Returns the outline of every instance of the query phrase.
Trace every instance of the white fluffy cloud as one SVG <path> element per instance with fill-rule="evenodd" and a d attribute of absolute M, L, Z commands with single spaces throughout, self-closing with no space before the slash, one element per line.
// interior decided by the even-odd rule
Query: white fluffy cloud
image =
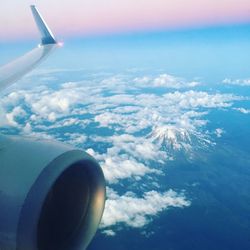
<path fill-rule="evenodd" d="M 124 179 L 134 177 L 138 177 L 143 176 L 146 174 L 154 173 L 158 174 L 161 173 L 160 171 L 152 168 L 150 168 L 132 158 L 130 159 L 125 155 L 121 155 L 123 156 L 119 156 L 113 157 L 107 156 L 104 161 L 102 165 L 102 166 L 106 180 L 107 180 L 111 183 L 117 182 L 120 179 Z"/>
<path fill-rule="evenodd" d="M 16 120 L 18 117 L 22 117 L 26 115 L 26 112 L 19 106 L 15 107 L 14 107 L 12 111 L 7 113 L 6 114 L 6 118 L 8 122 L 11 126 L 18 127 L 19 127 L 19 125 L 16 121 Z"/>
<path fill-rule="evenodd" d="M 179 194 L 172 190 L 162 193 L 155 191 L 151 191 L 144 193 L 142 197 L 137 197 L 136 194 L 129 192 L 121 196 L 112 190 L 108 188 L 108 199 L 106 203 L 106 207 L 101 224 L 101 228 L 107 228 L 113 226 L 117 224 L 122 223 L 135 228 L 143 227 L 150 222 L 152 217 L 155 216 L 162 211 L 172 207 L 176 207 L 181 208 L 189 206 L 191 203 L 187 200 L 183 194 Z M 108 230 L 109 235 L 112 231 Z"/>
<path fill-rule="evenodd" d="M 134 82 L 140 86 L 149 87 L 161 87 L 173 89 L 190 88 L 196 87 L 202 83 L 195 81 L 188 82 L 181 78 L 176 77 L 168 74 L 162 74 L 154 78 L 146 76 L 142 77 L 138 77 L 134 79 Z"/>
<path fill-rule="evenodd" d="M 120 135 L 116 135 L 107 137 L 93 137 L 92 140 L 97 144 L 101 142 L 109 143 L 111 146 L 107 146 L 106 152 L 102 154 L 99 154 L 92 149 L 88 149 L 87 152 L 93 156 L 98 159 L 102 166 L 106 180 L 110 183 L 115 183 L 119 180 L 122 179 L 141 177 L 147 174 L 154 174 L 158 175 L 163 173 L 162 172 L 150 166 L 153 162 L 163 163 L 167 160 L 167 156 L 166 152 L 160 150 L 160 148 L 147 139 L 142 137 L 136 137 L 131 135 L 125 134 Z"/>

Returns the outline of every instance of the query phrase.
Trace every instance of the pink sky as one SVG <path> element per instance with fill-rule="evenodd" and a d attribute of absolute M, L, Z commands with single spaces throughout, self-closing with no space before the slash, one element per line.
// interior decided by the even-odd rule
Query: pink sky
<path fill-rule="evenodd" d="M 6 40 L 13 38 L 21 38 L 27 36 L 32 37 L 37 33 L 28 7 L 31 3 L 36 4 L 46 20 L 54 31 L 60 36 L 79 35 L 106 34 L 140 31 L 199 27 L 215 25 L 233 24 L 250 22 L 250 0 L 70 0 L 35 0 L 32 2 L 29 0 L 21 0 L 17 1 L 6 1 L 1 5 L 0 12 L 0 40 Z"/>

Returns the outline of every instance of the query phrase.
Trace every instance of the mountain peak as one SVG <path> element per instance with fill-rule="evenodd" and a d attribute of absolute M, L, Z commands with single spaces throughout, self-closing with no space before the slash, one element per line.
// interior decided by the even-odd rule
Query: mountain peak
<path fill-rule="evenodd" d="M 165 126 L 160 126 L 154 127 L 148 137 L 152 140 L 152 142 L 157 144 L 161 146 L 164 150 L 171 154 L 182 153 L 186 154 L 189 153 L 189 154 L 198 149 L 207 148 L 210 143 L 211 145 L 211 141 L 207 138 L 207 136 L 200 133 L 191 129 L 189 130 L 185 128 L 181 128 L 173 125 L 163 125 Z"/>

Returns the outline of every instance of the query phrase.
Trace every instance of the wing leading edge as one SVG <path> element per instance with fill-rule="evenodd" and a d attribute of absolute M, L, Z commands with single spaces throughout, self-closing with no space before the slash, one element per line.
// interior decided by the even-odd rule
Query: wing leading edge
<path fill-rule="evenodd" d="M 41 44 L 36 48 L 16 60 L 5 65 L 0 68 L 0 91 L 1 91 L 10 85 L 18 80 L 23 76 L 29 72 L 36 66 L 44 60 L 54 49 L 58 47 L 57 42 L 54 36 L 47 25 L 39 12 L 36 7 L 32 4 L 31 8 L 34 18 L 40 33 L 41 33 Z"/>

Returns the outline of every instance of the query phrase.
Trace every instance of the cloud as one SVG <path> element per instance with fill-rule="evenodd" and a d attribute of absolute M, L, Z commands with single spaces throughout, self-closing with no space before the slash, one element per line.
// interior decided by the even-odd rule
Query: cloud
<path fill-rule="evenodd" d="M 152 168 L 150 168 L 132 158 L 127 158 L 127 156 L 123 155 L 124 156 L 108 157 L 107 155 L 102 166 L 106 180 L 107 180 L 111 183 L 115 183 L 116 182 L 120 179 L 124 179 L 134 177 L 143 176 L 146 174 L 150 174 L 154 173 L 158 174 L 162 173 L 160 171 Z"/>
<path fill-rule="evenodd" d="M 64 127 L 74 125 L 81 123 L 84 127 L 83 120 L 78 120 L 80 115 L 89 114 L 93 115 L 87 120 L 92 120 L 101 126 L 127 132 L 131 134 L 152 127 L 157 123 L 166 124 L 183 124 L 183 126 L 195 126 L 206 122 L 202 119 L 198 120 L 190 114 L 196 112 L 197 117 L 205 116 L 199 109 L 223 108 L 230 107 L 234 101 L 241 99 L 235 95 L 225 94 L 210 94 L 204 91 L 197 91 L 191 90 L 182 92 L 178 91 L 159 94 L 149 93 L 143 93 L 143 91 L 138 89 L 133 94 L 134 87 L 132 82 L 124 76 L 119 75 L 97 81 L 95 80 L 73 82 L 67 82 L 62 84 L 55 89 L 52 89 L 47 86 L 38 86 L 30 90 L 25 90 L 15 91 L 6 96 L 4 96 L 0 103 L 10 113 L 18 106 L 26 111 L 27 107 L 32 113 L 28 122 L 32 125 L 47 122 L 51 123 L 48 127 L 59 123 Z M 183 80 L 166 74 L 162 74 L 153 80 L 157 82 L 170 82 L 175 86 L 196 85 L 194 84 L 188 84 Z M 14 122 L 16 118 L 11 119 L 11 113 L 8 121 L 11 126 L 18 126 Z M 63 125 L 61 120 L 63 117 L 65 121 Z"/>
<path fill-rule="evenodd" d="M 110 108 L 104 110 L 95 116 L 95 122 L 99 123 L 101 127 L 106 127 L 111 128 L 118 125 L 118 128 L 124 129 L 128 133 L 133 133 L 153 126 L 157 123 L 166 124 L 173 123 L 183 124 L 183 126 L 194 126 L 198 124 L 196 119 L 193 118 L 200 116 L 204 116 L 206 113 L 202 112 L 198 112 L 198 110 L 204 108 L 208 109 L 219 108 L 226 108 L 231 106 L 233 101 L 240 100 L 243 98 L 228 94 L 209 94 L 206 92 L 196 91 L 190 90 L 192 91 L 181 92 L 177 91 L 168 93 L 162 95 L 150 94 L 142 94 L 126 95 L 125 101 L 123 96 L 117 95 L 112 97 L 108 97 L 103 100 Z M 132 111 L 128 113 L 123 112 L 119 113 L 117 111 L 113 112 L 112 105 L 116 105 L 115 107 L 122 106 L 124 110 L 127 107 L 134 107 Z M 202 120 L 199 121 L 201 125 Z"/>
<path fill-rule="evenodd" d="M 100 163 L 104 172 L 105 178 L 109 183 L 116 183 L 120 180 L 125 179 L 132 178 L 138 179 L 138 177 L 142 177 L 149 174 L 160 175 L 163 173 L 159 170 L 152 167 L 146 166 L 143 162 L 144 159 L 139 160 L 132 156 L 134 155 L 128 153 L 130 152 L 122 153 L 123 148 L 116 145 L 112 147 L 107 149 L 107 152 L 103 154 L 98 154 L 92 149 L 87 149 L 87 152 L 98 160 Z M 139 158 L 143 158 L 142 154 Z M 145 158 L 147 159 L 147 155 Z"/>
<path fill-rule="evenodd" d="M 102 230 L 102 233 L 106 235 L 111 237 L 116 235 L 115 231 L 108 229 L 110 230 Z"/>
<path fill-rule="evenodd" d="M 80 146 L 84 145 L 84 144 L 87 140 L 87 136 L 83 134 L 79 133 L 66 133 L 64 134 L 67 139 L 67 142 L 71 144 L 76 146 Z"/>
<path fill-rule="evenodd" d="M 15 107 L 14 108 L 11 112 L 6 113 L 6 118 L 8 122 L 11 125 L 9 126 L 19 127 L 19 125 L 16 120 L 19 117 L 24 117 L 26 114 L 26 112 L 19 106 Z"/>
<path fill-rule="evenodd" d="M 195 81 L 188 82 L 181 78 L 176 77 L 168 74 L 162 74 L 154 78 L 146 76 L 140 77 L 135 78 L 134 81 L 138 86 L 151 87 L 161 87 L 173 89 L 190 88 L 196 87 L 202 83 Z"/>
<path fill-rule="evenodd" d="M 244 114 L 250 114 L 250 109 L 240 108 L 234 108 L 234 110 L 238 111 Z"/>
<path fill-rule="evenodd" d="M 178 194 L 178 193 L 172 190 L 168 190 L 167 192 L 161 193 L 153 190 L 145 193 L 139 198 L 135 193 L 128 192 L 121 196 L 111 189 L 108 189 L 108 199 L 106 203 L 106 207 L 101 224 L 101 228 L 106 229 L 114 226 L 118 224 L 124 224 L 135 228 L 139 228 L 143 227 L 149 223 L 153 217 L 159 214 L 159 213 L 172 207 L 183 208 L 191 205 L 191 202 L 187 200 L 183 193 Z M 108 230 L 108 235 L 110 232 Z"/>
<path fill-rule="evenodd" d="M 224 82 L 222 83 L 231 85 L 246 86 L 250 86 L 250 79 L 233 79 L 227 78 L 222 81 Z"/>
<path fill-rule="evenodd" d="M 222 136 L 225 132 L 223 129 L 219 128 L 215 129 L 215 135 L 218 137 L 216 138 L 221 138 Z"/>
<path fill-rule="evenodd" d="M 53 88 L 43 85 L 26 90 L 19 90 L 12 92 L 1 99 L 0 103 L 5 111 L 5 123 L 20 130 L 21 134 L 29 134 L 33 136 L 45 138 L 52 138 L 64 141 L 78 147 L 83 147 L 87 142 L 95 148 L 90 153 L 97 157 L 103 168 L 107 180 L 111 183 L 115 183 L 119 180 L 133 178 L 141 178 L 146 175 L 161 175 L 161 169 L 152 167 L 155 163 L 164 165 L 168 160 L 173 159 L 173 150 L 184 150 L 190 154 L 195 147 L 207 147 L 211 142 L 203 130 L 207 123 L 205 117 L 211 109 L 231 107 L 232 103 L 243 98 L 230 94 L 210 93 L 203 91 L 166 91 L 156 95 L 154 91 L 145 93 L 141 90 L 134 91 L 133 83 L 123 75 L 114 75 L 106 78 L 101 75 L 98 83 L 96 79 L 73 82 L 65 82 Z M 197 85 L 179 78 L 165 74 L 163 74 L 151 80 L 145 76 L 141 81 L 145 83 L 151 81 L 158 85 L 166 85 L 170 84 L 176 88 Z M 104 136 L 100 131 L 104 128 L 109 129 L 108 136 Z M 102 144 L 102 151 L 98 152 L 95 145 Z M 20 126 L 19 122 L 20 115 L 24 120 Z M 89 127 L 93 133 L 87 132 Z M 47 71 L 46 77 L 50 77 Z"/>
<path fill-rule="evenodd" d="M 113 156 L 119 154 L 127 154 L 134 157 L 135 158 L 141 160 L 146 160 L 150 161 L 150 160 L 158 162 L 163 162 L 163 160 L 168 157 L 167 156 L 165 152 L 161 151 L 158 147 L 145 137 L 139 136 L 135 136 L 128 134 L 119 134 L 121 135 L 116 135 L 105 137 L 92 137 L 92 140 L 96 142 L 106 142 L 110 143 L 113 147 L 107 147 L 107 150 L 108 154 Z"/>

